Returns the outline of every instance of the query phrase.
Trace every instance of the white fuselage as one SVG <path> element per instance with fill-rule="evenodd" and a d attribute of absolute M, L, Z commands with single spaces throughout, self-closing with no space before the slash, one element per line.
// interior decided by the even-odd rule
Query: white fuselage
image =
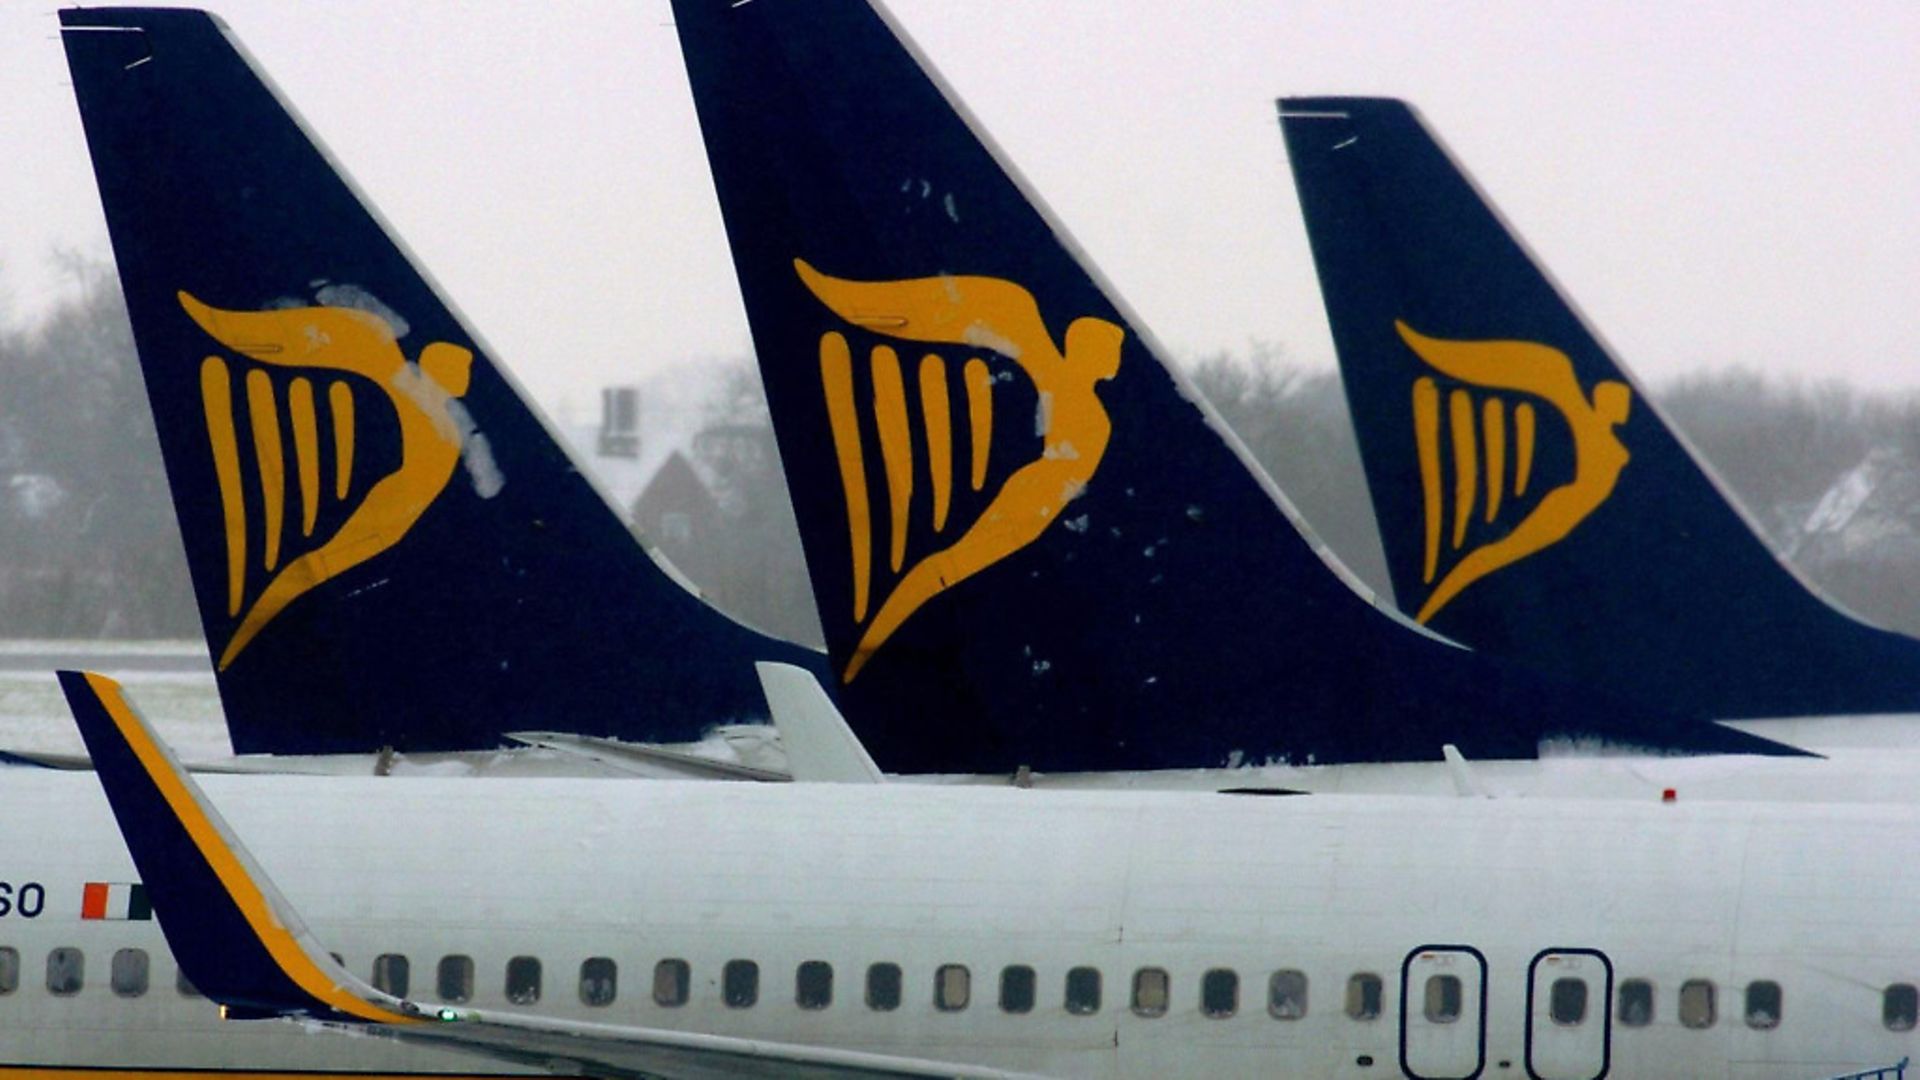
<path fill-rule="evenodd" d="M 757 785 L 670 782 L 203 777 L 205 790 L 324 944 L 365 975 L 381 953 L 408 956 L 413 999 L 431 1003 L 442 957 L 473 958 L 473 1004 L 613 1023 L 832 1045 L 1071 1077 L 1482 1076 L 1815 1078 L 1900 1059 L 1915 1047 L 1903 988 L 1920 979 L 1920 946 L 1904 902 L 1920 893 L 1920 812 L 1910 807 L 1348 797 L 1283 798 L 909 786 Z M 179 995 L 157 923 L 80 920 L 84 883 L 133 881 L 131 865 L 92 776 L 0 771 L 0 881 L 45 892 L 36 916 L 0 915 L 0 947 L 18 950 L 19 985 L 0 1000 L 0 1076 L 50 1069 L 487 1072 L 484 1060 L 266 1022 L 218 1022 L 206 1001 Z M 130 947 L 153 957 L 147 992 L 124 998 L 110 988 L 113 953 Z M 45 985 L 50 951 L 82 950 L 85 987 L 57 997 Z M 539 1001 L 517 1006 L 506 994 L 513 957 L 539 959 Z M 582 964 L 616 965 L 613 1001 L 584 1003 Z M 1652 1021 L 1623 1014 L 1622 988 L 1645 980 Z M 727 1004 L 746 984 L 736 960 L 757 965 L 754 1004 Z M 888 1009 L 885 971 L 870 988 L 875 965 L 898 965 L 898 1005 Z M 1007 1011 L 1021 1003 L 1022 968 L 1032 968 L 1030 1010 Z M 678 960 L 688 973 L 685 1004 L 672 1002 Z M 1368 1007 L 1367 977 L 1378 976 L 1377 1016 Z"/>

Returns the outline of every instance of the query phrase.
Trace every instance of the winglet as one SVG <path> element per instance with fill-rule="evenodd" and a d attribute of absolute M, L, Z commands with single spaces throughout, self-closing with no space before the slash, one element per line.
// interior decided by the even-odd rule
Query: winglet
<path fill-rule="evenodd" d="M 1492 798 L 1494 794 L 1488 790 L 1471 768 L 1467 760 L 1454 744 L 1449 743 L 1442 746 L 1442 755 L 1457 795 L 1464 797 Z"/>
<path fill-rule="evenodd" d="M 755 664 L 767 701 L 770 714 L 788 757 L 790 775 L 797 781 L 853 783 L 882 783 L 885 777 L 811 672 L 792 665 L 762 661 Z"/>
<path fill-rule="evenodd" d="M 117 682 L 98 674 L 61 670 L 58 678 L 169 945 L 189 981 L 223 1007 L 223 1015 L 248 1017 L 303 1016 L 330 1020 L 412 1024 L 420 1021 L 413 1007 L 356 979 L 316 945 L 303 922 L 272 885 L 173 754 L 129 702 Z"/>

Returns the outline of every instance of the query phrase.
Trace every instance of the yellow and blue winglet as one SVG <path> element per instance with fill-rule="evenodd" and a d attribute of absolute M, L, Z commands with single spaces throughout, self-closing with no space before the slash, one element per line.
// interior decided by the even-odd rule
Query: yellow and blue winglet
<path fill-rule="evenodd" d="M 170 948 L 186 977 L 232 1018 L 303 1017 L 346 1022 L 415 1023 L 420 1020 L 405 1003 L 358 981 L 318 947 L 302 921 L 259 868 L 193 780 L 112 679 L 94 673 L 61 670 L 57 676 Z"/>

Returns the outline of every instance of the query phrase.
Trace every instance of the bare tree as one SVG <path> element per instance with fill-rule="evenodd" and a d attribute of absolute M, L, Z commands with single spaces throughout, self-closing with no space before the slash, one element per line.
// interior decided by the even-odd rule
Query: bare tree
<path fill-rule="evenodd" d="M 1289 362 L 1279 347 L 1255 340 L 1244 359 L 1222 351 L 1200 359 L 1188 373 L 1192 381 L 1304 518 L 1307 525 L 1347 566 L 1383 596 L 1391 596 L 1385 562 L 1341 382 L 1332 370 L 1307 370 Z"/>
<path fill-rule="evenodd" d="M 116 636 L 192 635 L 198 630 L 176 527 L 124 305 L 110 267 L 68 251 L 55 256 L 74 281 L 73 292 L 30 329 L 12 328 L 0 342 L 0 478 L 0 608 L 13 635 Z"/>

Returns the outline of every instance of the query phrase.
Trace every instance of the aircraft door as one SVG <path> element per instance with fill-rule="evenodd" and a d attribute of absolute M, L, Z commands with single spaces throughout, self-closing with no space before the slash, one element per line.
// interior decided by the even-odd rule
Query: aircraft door
<path fill-rule="evenodd" d="M 1526 1046 L 1527 1074 L 1534 1080 L 1600 1080 L 1609 1072 L 1613 971 L 1607 955 L 1590 948 L 1547 949 L 1536 955 L 1528 967 Z"/>
<path fill-rule="evenodd" d="M 1483 954 L 1468 945 L 1425 945 L 1410 952 L 1403 963 L 1400 992 L 1400 1054 L 1403 1073 L 1414 1080 L 1473 1080 L 1481 1075 L 1485 1064 L 1486 986 L 1487 963 Z"/>

